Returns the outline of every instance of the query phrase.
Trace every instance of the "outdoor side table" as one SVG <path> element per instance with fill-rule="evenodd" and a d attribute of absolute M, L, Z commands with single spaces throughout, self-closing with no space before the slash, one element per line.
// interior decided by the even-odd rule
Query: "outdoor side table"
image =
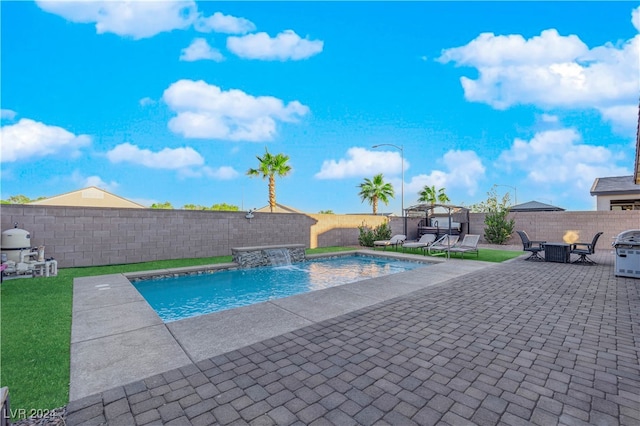
<path fill-rule="evenodd" d="M 544 243 L 545 259 L 546 262 L 569 263 L 570 261 L 570 245 L 565 243 Z"/>

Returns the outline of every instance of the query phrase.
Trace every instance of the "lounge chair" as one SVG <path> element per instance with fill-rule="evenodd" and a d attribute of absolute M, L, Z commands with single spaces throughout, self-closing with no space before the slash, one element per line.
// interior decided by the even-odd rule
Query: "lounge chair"
<path fill-rule="evenodd" d="M 380 240 L 374 241 L 374 250 L 376 246 L 383 246 L 386 251 L 386 246 L 394 246 L 397 251 L 397 246 L 402 244 L 406 239 L 406 235 L 399 234 L 397 235 L 392 236 L 390 240 Z"/>
<path fill-rule="evenodd" d="M 446 234 L 443 236 L 428 247 L 428 251 L 429 255 L 444 254 L 449 255 L 449 250 L 457 243 L 459 239 L 459 235 L 452 235 Z"/>
<path fill-rule="evenodd" d="M 433 243 L 436 238 L 436 234 L 425 234 L 417 241 L 413 242 L 404 242 L 402 246 L 404 252 L 406 248 L 418 248 L 423 250 Z"/>
<path fill-rule="evenodd" d="M 593 255 L 595 251 L 595 247 L 597 242 L 599 238 L 604 232 L 598 232 L 593 238 L 591 243 L 574 243 L 570 245 L 570 253 L 579 255 L 579 258 L 572 263 L 585 264 L 595 264 L 595 262 L 586 256 Z"/>
<path fill-rule="evenodd" d="M 544 245 L 546 241 L 531 241 L 528 235 L 525 231 L 516 231 L 520 237 L 522 241 L 523 247 L 523 251 L 527 251 L 532 254 L 524 260 L 531 261 L 545 261 L 545 259 L 540 256 L 539 253 L 544 250 Z"/>
<path fill-rule="evenodd" d="M 464 236 L 463 240 L 449 249 L 450 253 L 461 253 L 462 258 L 464 258 L 464 253 L 475 253 L 478 258 L 479 255 L 478 246 L 480 235 L 468 234 Z"/>

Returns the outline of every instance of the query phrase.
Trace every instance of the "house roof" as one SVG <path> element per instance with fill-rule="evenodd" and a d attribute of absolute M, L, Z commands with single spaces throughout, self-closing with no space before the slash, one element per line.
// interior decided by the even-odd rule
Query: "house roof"
<path fill-rule="evenodd" d="M 303 214 L 305 213 L 292 207 L 286 206 L 278 203 L 277 202 L 274 210 L 273 213 L 296 213 Z M 256 209 L 255 212 L 267 213 L 271 213 L 270 205 L 266 205 L 266 206 Z"/>
<path fill-rule="evenodd" d="M 636 184 L 634 180 L 634 176 L 620 176 L 616 177 L 606 177 L 596 178 L 591 188 L 590 195 L 613 195 L 636 194 L 640 194 L 640 184 Z"/>
<path fill-rule="evenodd" d="M 103 207 L 126 208 L 147 208 L 144 206 L 94 186 L 89 187 L 65 193 L 51 197 L 28 203 L 28 204 L 33 205 L 68 206 L 75 207 Z"/>
<path fill-rule="evenodd" d="M 634 180 L 635 184 L 640 185 L 640 103 L 639 101 L 638 116 L 637 133 L 636 148 L 636 152 L 634 172 Z"/>
<path fill-rule="evenodd" d="M 565 209 L 563 208 L 544 203 L 536 201 L 531 201 L 519 204 L 511 207 L 510 210 L 512 212 L 522 212 L 545 211 L 565 211 Z"/>

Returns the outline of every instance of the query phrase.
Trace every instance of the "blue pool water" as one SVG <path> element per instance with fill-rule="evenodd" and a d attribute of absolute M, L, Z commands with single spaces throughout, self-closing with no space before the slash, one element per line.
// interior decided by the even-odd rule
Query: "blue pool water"
<path fill-rule="evenodd" d="M 237 270 L 222 270 L 212 274 L 194 275 L 138 281 L 133 284 L 165 323 L 196 316 L 331 287 L 371 278 L 407 271 L 429 265 L 424 263 L 410 262 L 375 257 L 357 256 L 344 256 L 344 257 L 317 259 L 286 266 L 263 267 Z"/>

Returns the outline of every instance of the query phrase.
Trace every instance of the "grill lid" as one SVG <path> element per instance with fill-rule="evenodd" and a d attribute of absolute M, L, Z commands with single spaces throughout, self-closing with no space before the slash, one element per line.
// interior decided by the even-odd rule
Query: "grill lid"
<path fill-rule="evenodd" d="M 615 239 L 613 243 L 613 246 L 625 245 L 640 246 L 640 229 L 633 229 L 631 230 L 627 230 L 620 233 Z"/>

